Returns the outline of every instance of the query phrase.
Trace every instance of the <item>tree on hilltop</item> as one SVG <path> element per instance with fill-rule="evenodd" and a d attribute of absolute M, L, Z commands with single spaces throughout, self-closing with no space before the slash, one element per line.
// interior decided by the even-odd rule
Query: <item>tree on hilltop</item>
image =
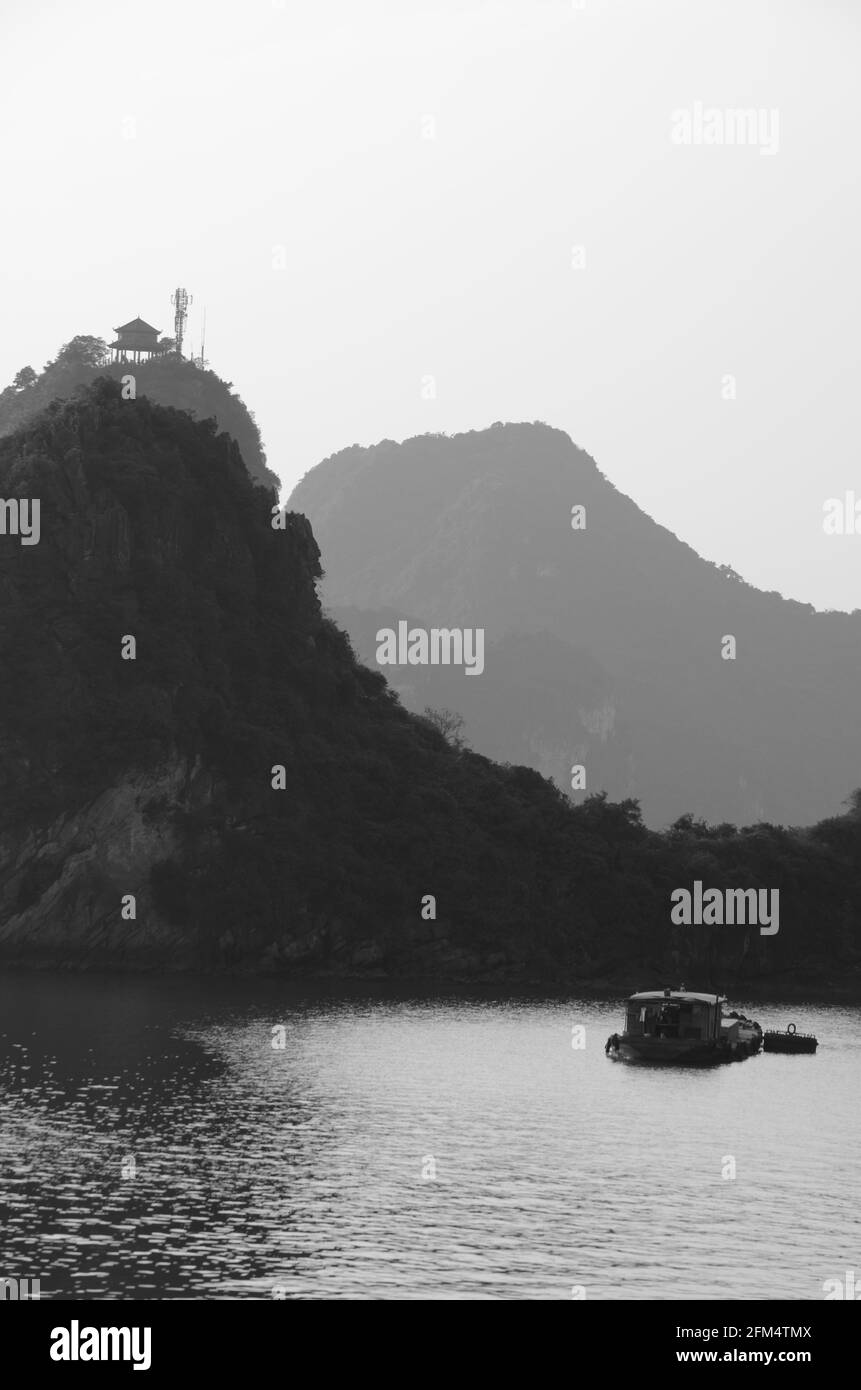
<path fill-rule="evenodd" d="M 107 346 L 103 338 L 84 335 L 77 335 L 62 347 L 55 360 L 55 365 L 83 365 L 91 367 L 99 367 L 103 365 L 107 354 Z"/>
<path fill-rule="evenodd" d="M 462 733 L 465 721 L 461 715 L 448 709 L 437 710 L 427 705 L 423 712 L 425 717 L 446 739 L 453 748 L 460 750 L 467 746 Z"/>

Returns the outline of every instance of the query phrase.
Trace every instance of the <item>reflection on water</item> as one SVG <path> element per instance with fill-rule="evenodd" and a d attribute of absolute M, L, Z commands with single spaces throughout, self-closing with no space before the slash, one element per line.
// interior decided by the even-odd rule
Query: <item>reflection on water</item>
<path fill-rule="evenodd" d="M 21 974 L 0 981 L 0 1276 L 41 1278 L 42 1298 L 569 1298 L 579 1285 L 588 1299 L 710 1297 L 822 1299 L 822 1283 L 861 1266 L 860 1112 L 861 1009 L 844 1007 L 740 1005 L 766 1027 L 794 1022 L 821 1038 L 816 1056 L 765 1055 L 708 1071 L 627 1067 L 604 1058 L 604 1039 L 622 1023 L 619 1002 L 395 997 L 392 990 L 329 990 L 278 983 L 66 977 Z M 575 1024 L 585 1025 L 586 1048 L 571 1047 Z"/>

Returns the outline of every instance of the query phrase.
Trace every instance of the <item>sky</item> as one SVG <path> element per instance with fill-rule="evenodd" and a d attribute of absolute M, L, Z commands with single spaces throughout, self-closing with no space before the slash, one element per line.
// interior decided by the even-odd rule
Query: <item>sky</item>
<path fill-rule="evenodd" d="M 181 285 L 192 295 L 189 346 L 198 353 L 205 306 L 207 359 L 253 409 L 284 494 L 317 462 L 351 444 L 486 427 L 495 421 L 540 420 L 567 431 L 617 487 L 706 558 L 732 566 L 751 583 L 824 608 L 861 608 L 861 534 L 824 532 L 828 499 L 861 496 L 859 204 L 861 5 L 852 0 L 154 0 L 2 0 L 0 7 L 0 388 L 26 363 L 38 369 L 75 333 L 102 335 L 136 315 L 172 334 L 171 291 Z M 759 124 L 732 141 L 732 110 L 759 112 Z"/>

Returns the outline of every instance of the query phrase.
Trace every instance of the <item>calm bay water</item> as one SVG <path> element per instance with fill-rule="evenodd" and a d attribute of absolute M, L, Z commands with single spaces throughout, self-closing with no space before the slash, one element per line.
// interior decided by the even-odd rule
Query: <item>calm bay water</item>
<path fill-rule="evenodd" d="M 706 1070 L 636 1068 L 604 1058 L 605 1037 L 621 1026 L 621 1001 L 400 996 L 368 987 L 340 990 L 275 982 L 161 980 L 13 973 L 0 978 L 0 1276 L 41 1278 L 42 1298 L 570 1298 L 575 1285 L 589 1298 L 823 1298 L 822 1282 L 861 1268 L 861 1008 L 839 1006 L 739 1004 L 767 1028 L 794 1022 L 821 1040 L 816 1056 L 761 1056 Z M 585 1025 L 586 1048 L 572 1048 L 573 1025 Z M 733 1157 L 736 1178 L 722 1177 Z"/>

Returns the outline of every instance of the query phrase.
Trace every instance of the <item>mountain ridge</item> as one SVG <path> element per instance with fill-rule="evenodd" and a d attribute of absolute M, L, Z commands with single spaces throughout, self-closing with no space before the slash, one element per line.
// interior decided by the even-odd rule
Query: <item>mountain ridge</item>
<path fill-rule="evenodd" d="M 487 430 L 344 450 L 310 471 L 290 494 L 289 505 L 309 516 L 326 558 L 322 598 L 331 609 L 401 609 L 425 624 L 483 626 L 488 644 L 514 633 L 547 631 L 574 651 L 586 652 L 617 684 L 617 705 L 634 733 L 634 782 L 623 784 L 598 763 L 589 787 L 639 797 L 650 824 L 669 823 L 688 810 L 719 820 L 773 819 L 788 823 L 813 822 L 846 796 L 861 770 L 861 724 L 852 692 L 861 676 L 861 609 L 849 614 L 817 613 L 812 606 L 753 588 L 727 568 L 705 560 L 615 488 L 563 431 L 539 424 L 493 425 Z M 519 744 L 529 741 L 528 709 L 511 710 L 508 723 L 520 722 Z M 474 746 L 483 751 L 491 738 L 480 722 L 472 726 Z M 728 634 L 737 640 L 737 658 L 724 661 L 721 646 Z M 585 530 L 570 527 L 574 506 L 585 506 Z M 491 678 L 485 675 L 488 707 L 497 703 Z M 561 788 L 568 786 L 561 763 L 553 778 Z M 568 730 L 560 723 L 555 740 L 562 745 Z"/>

